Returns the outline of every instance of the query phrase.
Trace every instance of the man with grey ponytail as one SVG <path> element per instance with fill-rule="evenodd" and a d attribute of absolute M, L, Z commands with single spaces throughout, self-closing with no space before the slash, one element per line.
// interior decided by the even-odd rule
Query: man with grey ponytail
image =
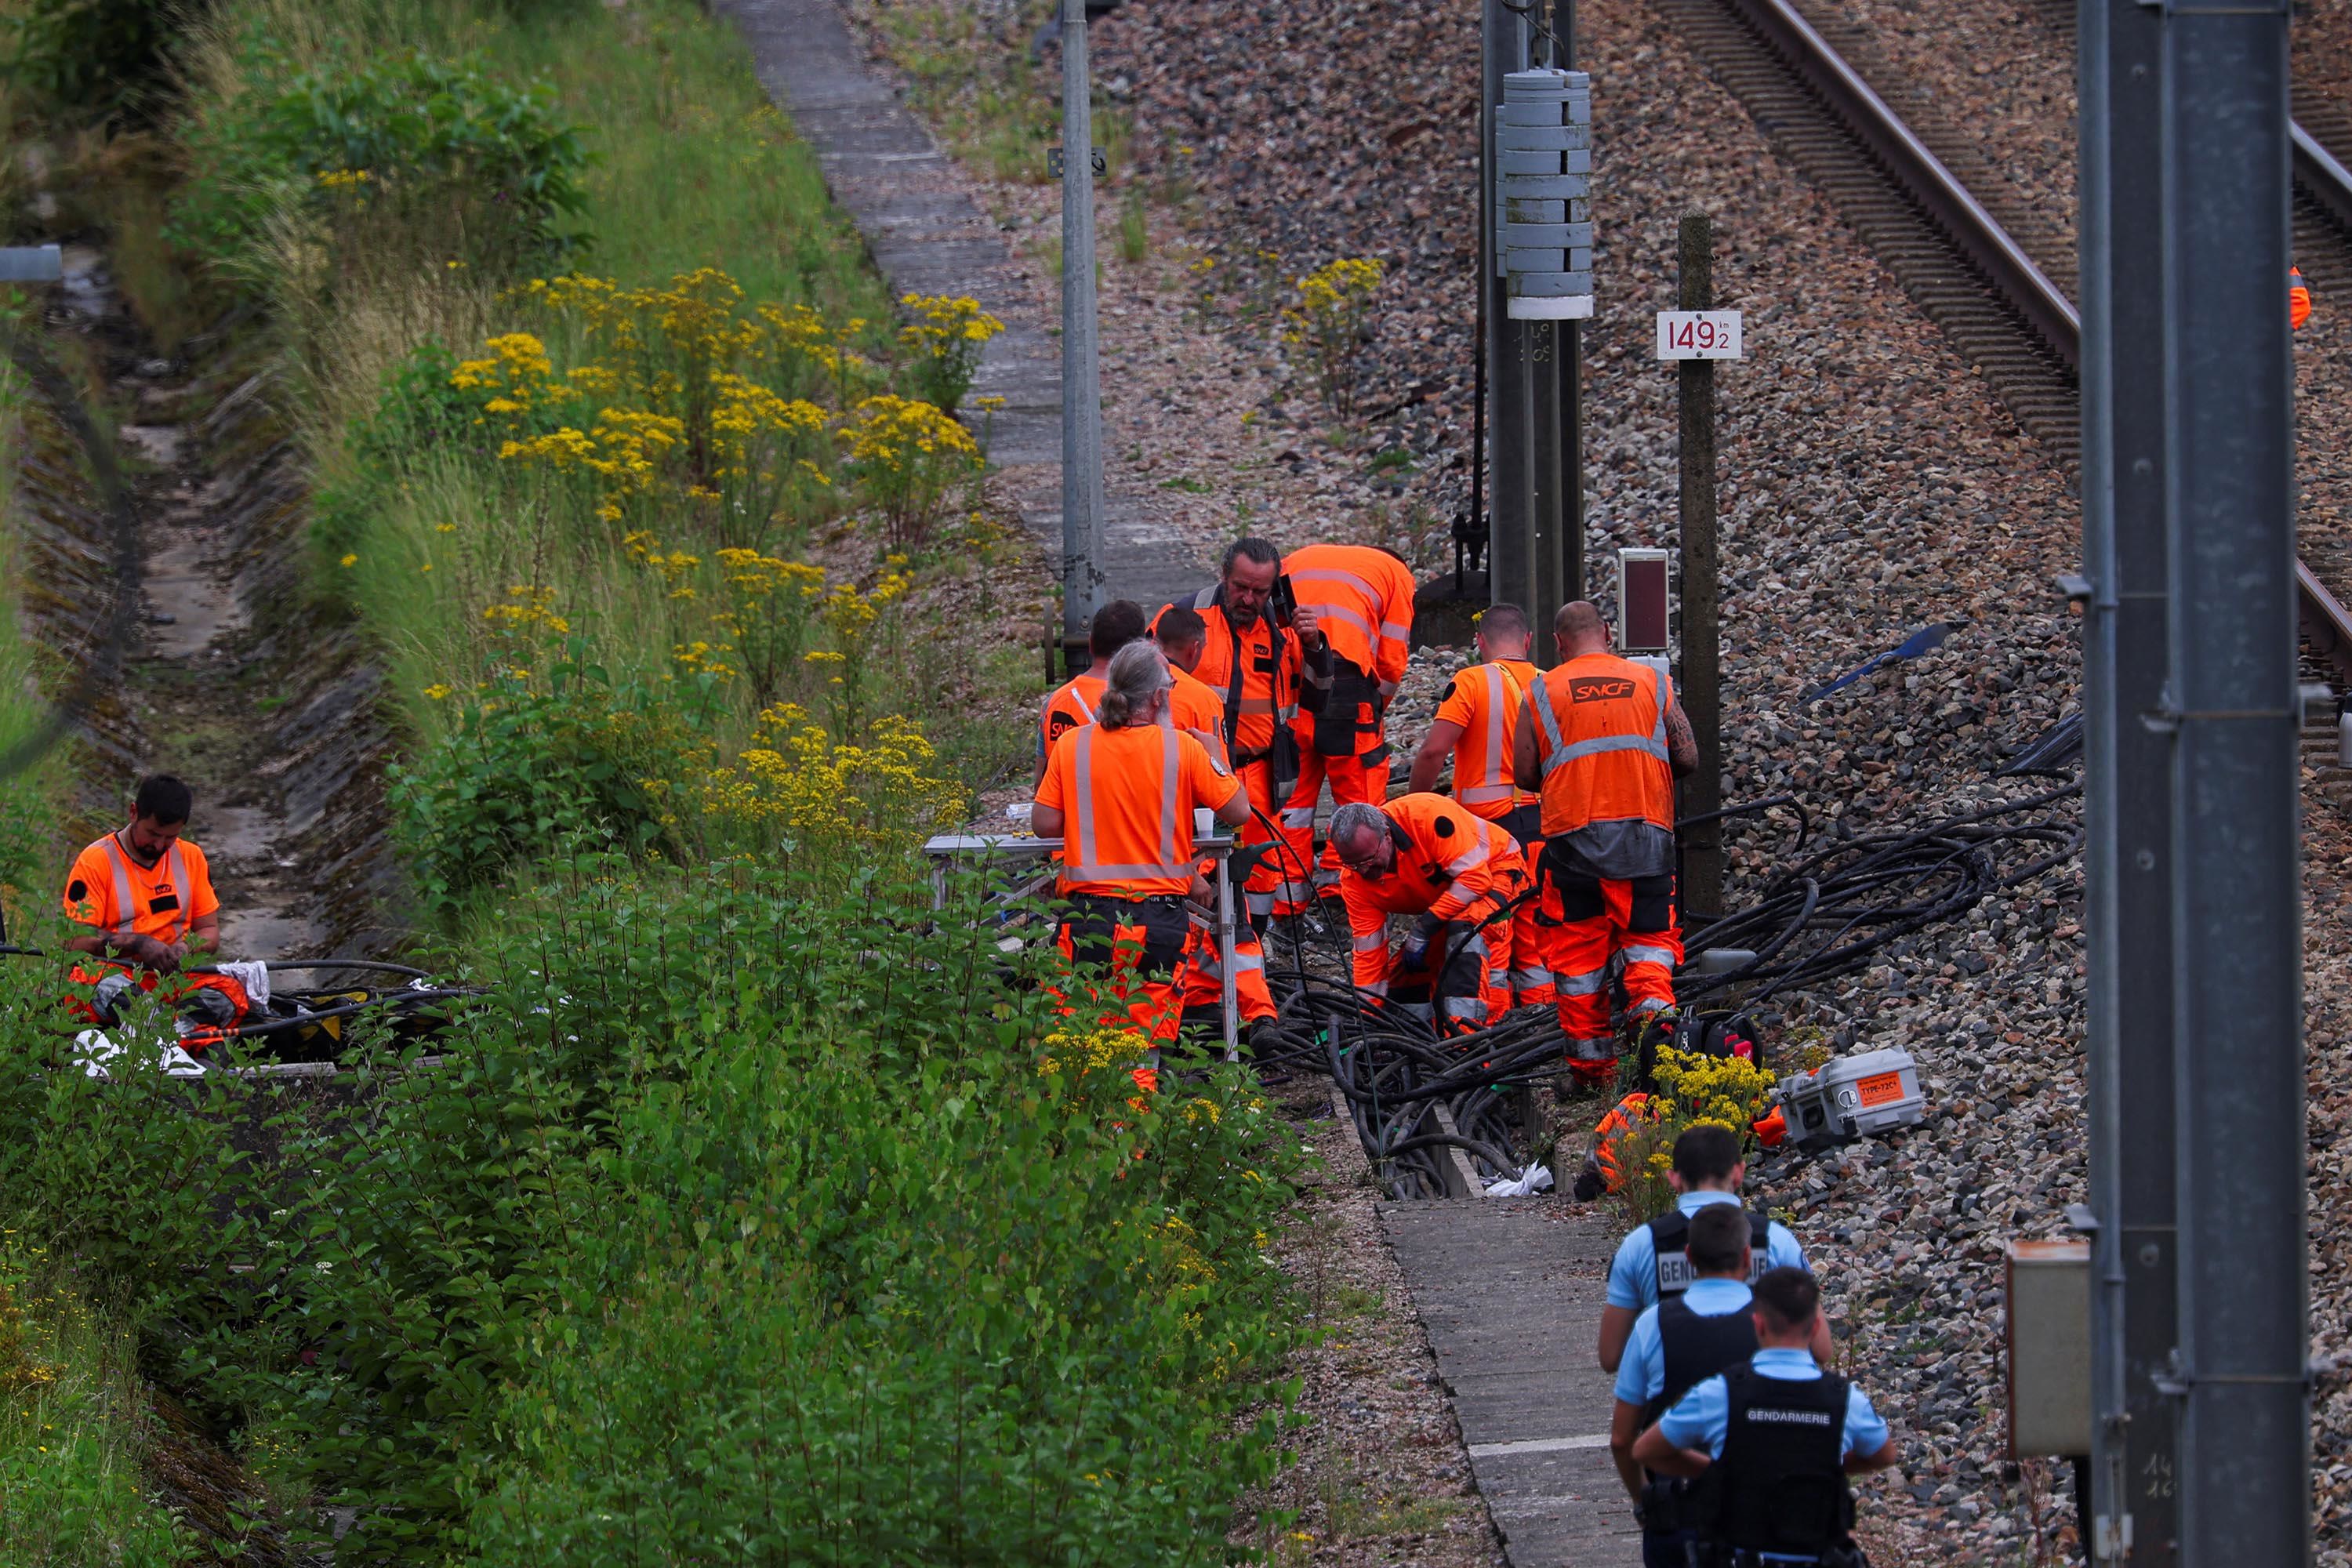
<path fill-rule="evenodd" d="M 1058 927 L 1057 944 L 1066 963 L 1103 965 L 1093 976 L 1066 978 L 1055 993 L 1073 1013 L 1083 1005 L 1105 1026 L 1139 1035 L 1136 1081 L 1147 1093 L 1157 1090 L 1157 1051 L 1176 1039 L 1183 1005 L 1176 973 L 1194 938 L 1184 901 L 1196 876 L 1192 832 L 1195 808 L 1205 807 L 1229 826 L 1248 819 L 1246 792 L 1194 735 L 1161 722 L 1172 680 L 1156 645 L 1138 641 L 1110 658 L 1094 722 L 1066 731 L 1055 742 L 1033 805 L 1032 825 L 1038 836 L 1065 839 L 1057 889 L 1071 905 Z"/>

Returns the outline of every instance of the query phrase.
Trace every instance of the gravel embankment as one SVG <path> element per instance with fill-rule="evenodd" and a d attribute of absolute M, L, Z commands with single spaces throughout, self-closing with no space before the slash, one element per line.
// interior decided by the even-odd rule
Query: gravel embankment
<path fill-rule="evenodd" d="M 2080 672 L 2073 625 L 2050 581 L 2078 560 L 2076 510 L 2063 475 L 1685 49 L 1649 0 L 1584 10 L 1584 64 L 1595 74 L 1602 316 L 1587 329 L 1588 491 L 1597 588 L 1614 544 L 1675 542 L 1675 379 L 1650 358 L 1648 314 L 1672 303 L 1675 218 L 1691 204 L 1718 215 L 1718 297 L 1747 312 L 1752 358 L 1721 372 L 1726 799 L 1795 792 L 1831 833 L 1892 828 L 2032 787 L 1990 785 L 1988 769 L 2075 707 Z M 1143 304 L 1111 267 L 1106 286 L 1109 340 L 1153 349 L 1124 363 L 1150 374 L 1114 395 L 1113 447 L 1208 485 L 1198 513 L 1222 522 L 1246 485 L 1263 485 L 1276 535 L 1361 514 L 1374 498 L 1444 515 L 1467 493 L 1476 37 L 1466 16 L 1349 0 L 1239 7 L 1194 0 L 1133 0 L 1097 31 L 1097 72 L 1135 115 L 1137 153 L 1156 175 L 1186 174 L 1193 194 L 1163 233 L 1216 259 L 1212 310 Z M 1857 1048 L 1900 1044 L 1917 1055 L 1934 1110 L 1919 1132 L 1820 1161 L 1773 1159 L 1759 1174 L 1769 1201 L 1789 1212 L 1824 1275 L 1854 1372 L 1897 1426 L 1905 1468 L 1871 1489 L 1876 1533 L 1890 1562 L 2012 1563 L 2072 1550 L 2071 1502 L 2046 1470 L 2003 1458 L 2000 1243 L 2063 1233 L 2063 1207 L 2084 1195 L 2079 870 L 2071 864 L 1887 952 L 1865 973 L 1780 1000 L 1780 1028 Z M 2039 213 L 2059 256 L 2071 249 L 2072 87 L 2062 49 L 2025 0 L 1970 18 L 1956 45 L 1949 18 L 1878 0 L 1840 0 L 1839 20 L 1927 99 L 1917 112 L 1982 126 L 1987 147 L 2032 146 L 2004 172 L 2000 205 Z M 1366 358 L 1369 406 L 1404 402 L 1347 454 L 1315 437 L 1328 422 L 1250 304 L 1266 250 L 1288 277 L 1338 256 L 1379 256 L 1391 269 Z M 2315 781 L 2310 941 L 2315 1214 L 2331 1213 L 2347 1158 L 2341 984 L 2352 955 L 2339 921 L 2351 858 L 2334 777 Z M 2313 407 L 2331 398 L 2335 338 L 2324 314 L 2302 337 L 2306 529 L 2327 532 L 2326 480 L 2348 466 L 2315 453 Z M 2326 1239 L 2314 1260 L 2315 1352 L 2343 1355 L 2351 1310 L 2341 1245 Z M 1809 706 L 1805 692 L 1936 619 L 1955 626 L 1944 648 Z M 2323 1458 L 2326 1563 L 2341 1564 L 2350 1469 Z M 1362 454 L 1391 441 L 1418 455 L 1401 495 L 1373 498 Z M 2338 1384 L 2320 1393 L 2319 1452 L 2347 1452 L 2352 1399 Z M 1052 193 L 996 189 L 1006 220 L 1051 233 Z M 1735 843 L 1735 897 L 1783 852 L 1755 833 Z M 1408 757 L 1429 700 L 1416 690 L 1400 703 L 1396 740 Z M 2304 30 L 2347 26 L 2347 5 L 2331 0 Z M 1199 277 L 1171 262 L 1157 282 Z"/>

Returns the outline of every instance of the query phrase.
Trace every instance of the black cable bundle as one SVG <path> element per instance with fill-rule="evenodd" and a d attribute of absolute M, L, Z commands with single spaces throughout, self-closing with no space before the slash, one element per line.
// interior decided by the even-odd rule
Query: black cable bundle
<path fill-rule="evenodd" d="M 2080 824 L 2049 810 L 2080 795 L 2079 783 L 1914 828 L 1859 836 L 1817 849 L 1775 875 L 1755 902 L 1685 935 L 1685 952 L 1694 957 L 1710 948 L 1748 948 L 1758 956 L 1740 969 L 1703 976 L 1686 969 L 1676 977 L 1676 999 L 1685 1006 L 1733 986 L 1746 987 L 1746 1004 L 1863 969 L 1888 943 L 1964 913 L 1985 897 L 2021 884 L 2061 864 L 2080 848 Z M 1373 1168 L 1392 1198 L 1442 1197 L 1449 1150 L 1463 1150 L 1486 1180 L 1517 1173 L 1524 1165 L 1513 1148 L 1508 1090 L 1545 1081 L 1563 1065 L 1562 1039 L 1552 1009 L 1520 1009 L 1480 1031 L 1451 1037 L 1330 975 L 1349 973 L 1344 940 L 1309 971 L 1303 922 L 1291 922 L 1289 971 L 1273 979 L 1282 1022 L 1281 1042 L 1260 1064 L 1321 1062 L 1345 1100 Z M 1781 799 L 1733 808 L 1723 815 L 1746 815 L 1791 800 Z M 1435 1112 L 1441 1106 L 1454 1125 L 1448 1132 Z"/>

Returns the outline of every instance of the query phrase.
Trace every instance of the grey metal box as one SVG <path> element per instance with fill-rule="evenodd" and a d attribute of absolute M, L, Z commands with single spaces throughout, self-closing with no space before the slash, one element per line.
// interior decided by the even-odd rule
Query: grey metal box
<path fill-rule="evenodd" d="M 2010 1451 L 2012 1458 L 2088 1455 L 2092 1439 L 2090 1310 L 2091 1262 L 2089 1243 L 2078 1240 L 2011 1241 L 2006 1244 L 2007 1380 Z"/>

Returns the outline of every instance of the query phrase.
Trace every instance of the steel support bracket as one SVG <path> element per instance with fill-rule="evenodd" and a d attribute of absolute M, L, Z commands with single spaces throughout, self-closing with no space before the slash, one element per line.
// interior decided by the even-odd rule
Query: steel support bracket
<path fill-rule="evenodd" d="M 2088 577 L 2078 574 L 2060 574 L 2053 580 L 2053 584 L 2063 598 L 2071 604 L 2081 604 L 2089 602 L 2095 595 L 2095 586 Z"/>

